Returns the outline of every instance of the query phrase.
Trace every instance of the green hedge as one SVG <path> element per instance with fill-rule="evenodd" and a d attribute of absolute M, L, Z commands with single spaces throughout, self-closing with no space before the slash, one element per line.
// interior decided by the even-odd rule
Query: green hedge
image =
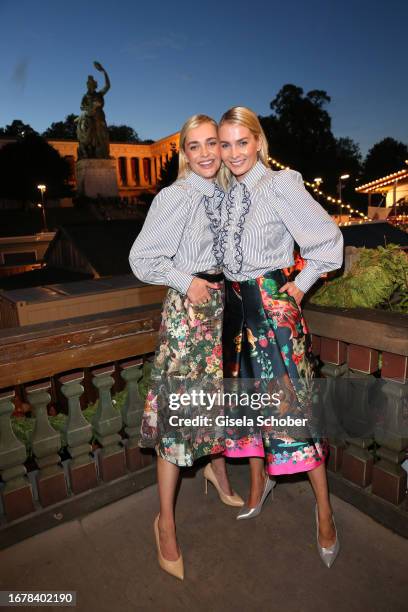
<path fill-rule="evenodd" d="M 358 259 L 352 266 L 349 272 L 324 284 L 311 298 L 310 302 L 318 305 L 348 308 L 376 308 L 408 313 L 408 257 L 398 245 L 390 244 L 388 246 L 371 249 L 362 248 Z"/>

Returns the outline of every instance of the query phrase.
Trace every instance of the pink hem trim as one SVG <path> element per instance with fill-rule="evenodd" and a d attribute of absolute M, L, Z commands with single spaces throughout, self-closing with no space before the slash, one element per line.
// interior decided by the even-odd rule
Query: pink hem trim
<path fill-rule="evenodd" d="M 293 474 L 303 472 L 311 471 L 316 468 L 325 463 L 325 457 L 322 457 L 321 461 L 313 461 L 313 463 L 307 463 L 303 461 L 295 464 L 289 461 L 286 463 L 280 464 L 276 464 L 272 463 L 266 465 L 268 474 L 273 475 L 278 475 Z"/>
<path fill-rule="evenodd" d="M 235 449 L 226 449 L 224 452 L 224 456 L 237 459 L 237 458 L 254 457 L 265 457 L 263 446 L 259 447 L 249 446 L 248 448 L 233 450 Z"/>

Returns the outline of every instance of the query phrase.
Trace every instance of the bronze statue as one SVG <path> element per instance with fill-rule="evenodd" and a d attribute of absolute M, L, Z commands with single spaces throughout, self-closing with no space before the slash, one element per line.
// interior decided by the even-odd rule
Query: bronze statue
<path fill-rule="evenodd" d="M 94 67 L 105 75 L 105 85 L 103 89 L 97 91 L 98 84 L 91 74 L 88 76 L 87 85 L 87 93 L 83 96 L 81 104 L 81 114 L 77 120 L 77 135 L 79 143 L 78 150 L 78 159 L 109 159 L 109 134 L 103 109 L 104 105 L 104 96 L 110 88 L 110 81 L 107 73 L 100 63 L 94 61 Z"/>

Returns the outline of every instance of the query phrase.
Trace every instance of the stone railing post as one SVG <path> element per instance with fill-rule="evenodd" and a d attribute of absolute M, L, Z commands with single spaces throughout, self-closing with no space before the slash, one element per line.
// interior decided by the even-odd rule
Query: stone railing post
<path fill-rule="evenodd" d="M 83 372 L 78 372 L 70 375 L 64 376 L 59 379 L 62 384 L 61 391 L 68 401 L 68 416 L 64 432 L 67 445 L 67 449 L 72 459 L 69 465 L 69 469 L 71 489 L 73 493 L 80 493 L 96 486 L 97 482 L 97 476 L 95 464 L 90 455 L 92 448 L 90 441 L 92 437 L 92 425 L 87 421 L 83 415 L 80 403 L 80 398 L 84 391 L 84 387 L 80 384 L 83 380 L 84 376 Z"/>
<path fill-rule="evenodd" d="M 8 520 L 14 520 L 29 513 L 34 511 L 34 505 L 32 492 L 32 488 L 26 475 L 27 471 L 24 465 L 27 455 L 25 446 L 16 436 L 12 428 L 11 416 L 14 410 L 14 406 L 13 401 L 15 394 L 13 390 L 0 393 L 0 470 L 2 478 L 5 484 L 2 495 L 5 514 Z"/>
<path fill-rule="evenodd" d="M 27 388 L 27 394 L 28 400 L 32 407 L 35 418 L 35 424 L 32 437 L 32 448 L 34 457 L 39 468 L 39 473 L 37 476 L 37 482 L 39 499 L 42 506 L 47 506 L 57 502 L 67 497 L 67 487 L 65 477 L 58 452 L 61 450 L 61 436 L 51 425 L 48 418 L 47 410 L 47 406 L 51 399 L 48 391 L 50 388 L 50 382 L 45 382 Z"/>
<path fill-rule="evenodd" d="M 124 430 L 127 436 L 128 440 L 126 447 L 126 458 L 127 466 L 130 471 L 134 471 L 143 467 L 143 456 L 138 446 L 138 441 L 140 433 L 140 428 L 144 405 L 140 396 L 138 384 L 143 375 L 143 359 L 139 359 L 121 363 L 122 370 L 121 375 L 126 382 L 126 400 L 122 410 L 122 417 L 124 425 Z"/>
<path fill-rule="evenodd" d="M 373 436 L 375 411 L 370 392 L 375 384 L 375 378 L 370 375 L 350 371 L 348 375 L 347 400 L 347 414 L 345 420 L 345 429 L 349 431 L 347 438 L 348 445 L 343 454 L 342 471 L 342 476 L 363 488 L 367 487 L 371 482 L 374 459 L 369 447 L 374 443 Z"/>
<path fill-rule="evenodd" d="M 349 397 L 347 403 L 346 427 L 357 433 L 347 438 L 349 445 L 343 457 L 342 475 L 364 489 L 371 483 L 374 459 L 372 453 L 368 449 L 373 443 L 373 437 L 375 414 L 375 408 L 371 391 L 375 390 L 376 380 L 372 375 L 378 370 L 379 355 L 377 350 L 349 343 L 347 353 L 347 362 L 349 370 L 348 379 L 348 393 Z"/>
<path fill-rule="evenodd" d="M 96 413 L 92 420 L 92 424 L 94 428 L 95 437 L 102 447 L 101 451 L 98 456 L 98 461 L 101 478 L 105 481 L 109 481 L 124 475 L 126 471 L 125 455 L 121 440 L 119 433 L 122 427 L 122 418 L 120 412 L 114 409 L 111 396 L 111 389 L 114 384 L 114 380 L 111 375 L 114 371 L 114 366 L 97 369 L 92 371 L 93 377 L 93 384 L 97 388 L 99 395 Z"/>
<path fill-rule="evenodd" d="M 375 441 L 381 445 L 376 454 L 380 459 L 373 468 L 372 492 L 395 505 L 399 505 L 405 499 L 407 483 L 407 473 L 401 466 L 401 462 L 405 459 L 408 446 L 408 357 L 389 353 L 383 353 L 383 360 L 381 375 L 384 381 L 377 425 L 375 429 Z"/>
<path fill-rule="evenodd" d="M 332 408 L 327 411 L 326 420 L 326 426 L 329 438 L 329 443 L 330 453 L 328 463 L 328 469 L 335 472 L 340 470 L 342 463 L 343 453 L 346 446 L 345 440 L 330 432 L 337 432 L 339 428 L 338 418 L 335 412 L 334 408 L 336 404 L 337 390 L 338 389 L 337 380 L 342 378 L 347 374 L 348 370 L 346 362 L 346 345 L 342 342 L 326 338 L 317 338 L 314 334 L 312 337 L 313 353 L 319 356 L 324 365 L 320 369 L 321 375 L 328 380 L 325 384 L 325 396 L 327 399 L 327 405 Z"/>

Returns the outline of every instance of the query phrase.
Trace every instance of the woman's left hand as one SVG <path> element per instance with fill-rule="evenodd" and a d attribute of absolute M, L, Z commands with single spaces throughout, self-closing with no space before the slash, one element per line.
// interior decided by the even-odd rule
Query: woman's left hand
<path fill-rule="evenodd" d="M 289 295 L 293 297 L 298 305 L 299 307 L 304 294 L 304 292 L 298 288 L 294 282 L 288 282 L 280 288 L 279 291 L 282 292 L 286 291 Z"/>

